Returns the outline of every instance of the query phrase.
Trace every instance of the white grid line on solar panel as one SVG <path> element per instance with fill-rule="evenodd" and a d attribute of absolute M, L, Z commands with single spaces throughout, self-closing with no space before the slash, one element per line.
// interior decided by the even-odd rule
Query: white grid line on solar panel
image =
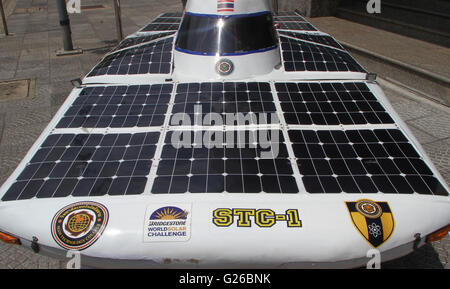
<path fill-rule="evenodd" d="M 163 33 L 154 33 L 142 36 L 133 37 L 129 37 L 123 40 L 112 52 L 116 52 L 122 50 L 126 48 L 129 48 L 143 44 L 146 44 L 160 39 L 164 37 L 173 35 L 176 32 L 165 32 Z"/>
<path fill-rule="evenodd" d="M 278 116 L 273 118 L 273 123 L 270 123 L 271 119 L 261 118 L 263 121 L 268 122 L 261 124 L 256 122 L 252 125 L 249 121 L 243 124 L 239 124 L 235 123 L 230 125 L 224 124 L 223 125 L 215 123 L 209 124 L 210 123 L 194 124 L 185 124 L 180 122 L 179 124 L 175 123 L 167 128 L 168 131 L 182 131 L 187 130 L 198 131 L 196 130 L 213 131 L 223 129 L 224 131 L 247 130 L 266 130 L 279 129 L 283 127 L 280 125 Z M 210 120 L 207 117 L 204 118 L 208 121 Z"/>
<path fill-rule="evenodd" d="M 310 193 L 389 193 L 408 194 L 414 192 L 420 194 L 449 195 L 448 193 L 401 131 L 396 129 L 378 129 L 374 130 L 319 131 L 307 130 L 289 130 L 289 137 L 292 144 L 305 188 Z"/>
<path fill-rule="evenodd" d="M 287 30 L 306 31 L 317 31 L 317 30 L 313 25 L 308 22 L 286 22 L 276 21 L 277 24 L 279 24 L 277 27 L 278 30 Z"/>
<path fill-rule="evenodd" d="M 162 131 L 162 126 L 154 126 L 152 127 L 135 127 L 129 128 L 131 127 L 111 128 L 110 127 L 104 128 L 82 128 L 84 127 L 76 128 L 55 128 L 52 130 L 52 134 L 81 134 L 86 133 L 87 129 L 90 134 L 118 134 L 131 133 L 129 132 L 135 133 L 158 132 Z"/>
<path fill-rule="evenodd" d="M 318 34 L 306 33 L 291 31 L 279 31 L 280 34 L 286 37 L 296 38 L 294 39 L 306 41 L 310 43 L 318 44 L 340 49 L 345 51 L 345 50 L 334 38 L 329 35 L 323 34 Z"/>
<path fill-rule="evenodd" d="M 140 32 L 146 32 L 153 31 L 151 32 L 162 31 L 177 31 L 179 28 L 180 24 L 178 23 L 154 23 L 156 24 L 150 23 L 141 29 Z"/>
<path fill-rule="evenodd" d="M 177 83 L 172 91 L 168 105 L 167 113 L 165 117 L 163 126 L 161 128 L 161 135 L 158 141 L 157 147 L 155 153 L 154 161 L 150 171 L 146 185 L 144 194 L 151 194 L 151 188 L 153 187 L 153 183 L 155 179 L 156 172 L 161 158 L 162 149 L 166 134 L 170 124 L 170 120 L 174 103 L 175 97 L 176 92 L 178 84 Z"/>
<path fill-rule="evenodd" d="M 375 125 L 371 124 L 359 125 L 314 125 L 316 124 L 308 125 L 288 125 L 287 124 L 286 129 L 291 130 L 289 129 L 298 130 L 318 130 L 316 131 L 323 130 L 353 130 L 376 129 L 399 129 L 399 126 L 397 124 L 393 123 L 394 124 L 379 124 Z"/>
<path fill-rule="evenodd" d="M 3 201 L 37 198 L 50 198 L 72 196 L 91 196 L 137 194 L 141 194 L 144 190 L 156 147 L 156 143 L 160 135 L 159 131 L 150 133 L 122 134 L 65 134 L 61 135 L 55 134 L 48 136 L 36 153 L 2 198 Z"/>
<path fill-rule="evenodd" d="M 351 55 L 344 51 L 328 47 L 313 44 L 303 41 L 280 36 L 283 62 L 286 72 L 295 71 L 302 71 L 345 72 L 365 72 L 365 70 L 355 61 Z"/>
<path fill-rule="evenodd" d="M 173 84 L 156 84 L 152 85 L 110 86 L 87 87 L 83 89 L 56 126 L 57 129 L 64 128 L 124 128 L 158 126 L 163 125 L 173 87 Z"/>
<path fill-rule="evenodd" d="M 88 74 L 88 77 L 103 75 L 125 75 L 148 74 L 168 74 L 171 72 L 172 60 L 172 56 L 173 36 L 165 39 L 132 48 L 130 48 L 105 56 L 101 62 Z"/>
<path fill-rule="evenodd" d="M 226 132 L 220 131 L 198 131 L 168 132 L 166 137 L 152 189 L 152 194 L 181 193 L 282 193 L 298 193 L 296 181 L 292 171 L 292 165 L 287 153 L 280 130 L 276 130 L 280 136 L 279 151 L 277 157 L 259 158 L 265 144 L 261 146 L 262 142 L 258 142 L 258 145 L 253 144 L 251 136 L 257 141 L 259 131 L 233 131 L 233 148 L 225 146 L 221 147 L 208 142 L 200 144 L 199 137 L 203 139 L 219 135 L 226 139 Z M 178 147 L 180 142 L 192 144 L 192 146 L 184 147 Z M 178 137 L 186 134 L 190 136 L 190 141 Z M 175 137 L 178 141 L 173 142 L 174 133 L 181 134 Z"/>
<path fill-rule="evenodd" d="M 211 113 L 219 114 L 225 117 L 240 113 L 249 115 L 254 114 L 248 118 L 250 124 L 255 124 L 258 119 L 257 113 L 268 115 L 268 122 L 271 123 L 270 114 L 278 112 L 275 107 L 270 85 L 269 83 L 248 82 L 250 83 L 241 82 L 237 83 L 233 82 L 216 82 L 212 83 L 186 83 L 178 84 L 172 114 L 180 113 L 184 113 L 188 116 L 193 125 L 196 119 L 196 115 L 207 122 L 213 124 L 213 120 L 203 118 Z M 227 124 L 224 119 L 221 125 Z"/>
<path fill-rule="evenodd" d="M 299 193 L 306 193 L 306 190 L 302 181 L 301 181 L 299 169 L 295 161 L 295 156 L 289 136 L 288 131 L 289 126 L 286 121 L 283 115 L 279 116 L 280 128 L 282 131 L 284 140 L 285 140 L 287 151 L 292 165 L 292 169 L 294 173 L 296 182 L 299 189 Z M 282 112 L 281 102 L 280 102 L 275 84 L 272 80 L 270 83 L 276 108 L 278 112 Z M 310 126 L 307 127 L 310 129 Z"/>
<path fill-rule="evenodd" d="M 157 24 L 155 23 L 162 24 L 180 24 L 181 22 L 181 18 L 175 17 L 157 17 L 150 23 L 153 24 Z"/>
<path fill-rule="evenodd" d="M 283 114 L 287 124 L 292 125 L 350 125 L 373 124 L 394 124 L 395 122 L 370 90 L 364 82 L 346 82 L 342 83 L 336 82 L 324 83 L 281 83 L 277 82 L 275 86 Z"/>

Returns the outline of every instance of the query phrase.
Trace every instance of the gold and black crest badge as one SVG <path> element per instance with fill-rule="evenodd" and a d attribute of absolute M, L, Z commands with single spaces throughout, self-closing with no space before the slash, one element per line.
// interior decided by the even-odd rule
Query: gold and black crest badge
<path fill-rule="evenodd" d="M 365 199 L 354 202 L 346 202 L 347 207 L 348 209 L 353 223 L 361 235 L 375 248 L 379 247 L 382 244 L 392 235 L 394 228 L 394 220 L 392 212 L 387 202 L 376 202 Z"/>
<path fill-rule="evenodd" d="M 57 244 L 66 249 L 71 250 L 84 250 L 96 242 L 102 234 L 108 222 L 109 213 L 106 207 L 99 203 L 85 201 L 87 202 L 78 202 L 67 206 L 58 211 L 52 221 L 51 231 L 53 237 Z"/>

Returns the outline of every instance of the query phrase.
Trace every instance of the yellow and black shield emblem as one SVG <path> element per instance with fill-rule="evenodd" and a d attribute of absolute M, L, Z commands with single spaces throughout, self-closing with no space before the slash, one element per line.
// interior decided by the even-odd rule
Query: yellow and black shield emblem
<path fill-rule="evenodd" d="M 347 207 L 353 223 L 361 235 L 375 248 L 379 247 L 382 244 L 392 235 L 394 228 L 394 220 L 392 212 L 387 202 L 376 202 L 365 199 L 354 202 L 346 202 Z"/>

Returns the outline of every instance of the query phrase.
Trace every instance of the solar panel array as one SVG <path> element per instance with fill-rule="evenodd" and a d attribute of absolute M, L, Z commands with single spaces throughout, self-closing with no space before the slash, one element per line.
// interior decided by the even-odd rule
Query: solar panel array
<path fill-rule="evenodd" d="M 282 12 L 275 14 L 274 19 L 280 38 L 283 64 L 286 72 L 306 71 L 317 72 L 366 72 L 344 49 L 333 37 L 318 32 L 316 28 L 305 19 L 296 13 Z"/>
<path fill-rule="evenodd" d="M 151 23 L 144 27 L 140 32 L 147 32 L 166 31 L 177 31 L 179 28 L 180 24 L 178 23 Z"/>
<path fill-rule="evenodd" d="M 159 126 L 163 125 L 173 87 L 173 84 L 156 84 L 153 85 L 113 86 L 94 87 L 84 88 L 81 92 L 79 96 L 72 104 L 58 123 L 56 128 L 120 128 L 146 127 Z"/>
<path fill-rule="evenodd" d="M 366 72 L 346 51 L 340 50 L 330 47 L 322 46 L 307 42 L 280 36 L 283 62 L 286 71 L 290 72 L 295 71 L 309 71 L 332 72 Z"/>
<path fill-rule="evenodd" d="M 175 33 L 173 32 L 165 32 L 161 33 L 156 33 L 144 36 L 130 37 L 123 40 L 113 51 L 121 50 L 122 49 L 137 45 L 155 40 L 168 36 L 172 35 Z"/>
<path fill-rule="evenodd" d="M 182 14 L 180 13 L 164 13 L 155 19 L 140 30 L 138 31 L 141 33 L 154 32 L 159 31 L 177 31 L 179 28 L 182 18 L 181 19 Z"/>
<path fill-rule="evenodd" d="M 286 148 L 281 139 L 279 153 L 269 158 L 261 158 L 261 151 L 266 151 L 261 142 L 253 146 L 250 140 L 258 140 L 257 131 L 231 132 L 234 141 L 230 143 L 232 147 L 214 147 L 209 143 L 204 143 L 200 145 L 177 148 L 177 143 L 174 149 L 173 137 L 185 143 L 179 136 L 173 136 L 177 133 L 183 135 L 187 134 L 191 141 L 186 142 L 190 145 L 198 139 L 195 134 L 203 139 L 206 135 L 215 136 L 219 135 L 225 141 L 227 132 L 219 131 L 177 131 L 179 132 L 169 132 L 166 137 L 152 189 L 154 194 L 173 193 L 220 193 L 224 192 L 235 193 L 259 193 L 263 192 L 274 193 L 297 193 L 298 189 Z M 281 131 L 277 131 L 281 137 Z M 253 135 L 251 138 L 246 136 Z"/>
<path fill-rule="evenodd" d="M 208 193 L 330 193 L 372 193 L 444 195 L 448 193 L 419 153 L 397 126 L 365 81 L 227 82 L 201 82 L 177 83 L 170 80 L 164 84 L 118 85 L 90 85 L 80 89 L 54 126 L 2 197 L 3 201 L 21 200 L 35 198 L 79 197 L 113 195 Z M 280 12 L 275 19 L 284 30 L 280 30 L 283 62 L 286 71 L 325 71 L 366 72 L 331 36 L 296 30 L 310 24 L 295 13 Z M 172 61 L 173 32 L 150 33 L 144 32 L 135 37 L 127 38 L 118 46 L 118 50 L 109 54 L 87 76 L 113 75 L 166 74 L 171 73 Z M 151 31 L 179 25 L 182 13 L 165 13 L 146 27 Z M 181 124 L 176 117 L 180 112 L 190 120 Z M 245 117 L 226 123 L 228 116 L 235 118 L 237 113 Z M 221 117 L 223 123 L 216 123 L 211 114 Z M 271 114 L 276 117 L 262 120 L 258 116 Z M 197 118 L 204 122 L 195 128 Z M 267 130 L 266 121 L 272 125 Z"/>
<path fill-rule="evenodd" d="M 29 199 L 34 197 L 41 198 L 51 198 L 73 196 L 133 195 L 143 193 L 156 148 L 156 144 L 159 139 L 160 132 L 150 132 L 148 133 L 124 134 L 53 134 L 47 138 L 14 183 L 2 198 L 3 201 Z"/>
<path fill-rule="evenodd" d="M 358 130 L 332 131 L 324 130 L 317 131 L 307 130 L 289 131 L 290 138 L 293 143 L 293 148 L 303 183 L 307 192 L 312 193 L 367 193 L 410 194 L 414 192 L 421 194 L 448 195 L 445 189 L 435 177 L 429 168 L 400 130 L 392 129 L 380 129 L 370 130 Z"/>
<path fill-rule="evenodd" d="M 172 113 L 184 113 L 193 121 L 195 113 L 201 113 L 202 120 L 207 115 L 211 113 L 221 114 L 225 117 L 228 114 L 235 114 L 239 113 L 246 114 L 267 113 L 274 113 L 276 110 L 269 83 L 253 82 L 247 83 L 243 82 L 237 83 L 229 82 L 227 83 L 219 82 L 213 83 L 185 83 L 178 85 L 175 97 Z M 249 118 L 250 122 L 253 119 Z"/>
<path fill-rule="evenodd" d="M 173 23 L 180 24 L 181 22 L 181 18 L 175 17 L 159 17 L 157 18 L 151 22 L 152 24 L 159 23 Z"/>
<path fill-rule="evenodd" d="M 309 23 L 307 22 L 292 22 L 288 21 L 290 22 L 278 22 L 278 25 L 280 26 L 276 27 L 280 30 L 286 30 L 305 31 L 317 31 L 317 29 Z"/>
<path fill-rule="evenodd" d="M 344 49 L 334 38 L 328 35 L 307 33 L 295 31 L 279 31 L 280 35 L 287 36 L 295 38 L 299 40 L 303 40 L 315 43 L 329 46 L 340 49 Z"/>
<path fill-rule="evenodd" d="M 350 125 L 373 124 L 393 124 L 394 120 L 389 115 L 371 92 L 365 83 L 361 82 L 353 83 L 354 82 L 340 83 L 277 83 L 275 85 L 281 105 L 282 111 L 287 124 L 302 125 Z"/>
<path fill-rule="evenodd" d="M 355 128 L 351 123 L 343 129 L 329 130 L 329 123 L 319 124 L 316 130 L 304 129 L 303 123 L 290 123 L 285 109 L 287 104 L 297 103 L 326 103 L 331 105 L 362 102 L 371 107 L 380 105 L 364 82 L 326 82 L 274 83 L 276 91 L 272 92 L 270 83 L 258 82 L 215 82 L 211 83 L 179 83 L 175 91 L 172 84 L 121 86 L 101 86 L 84 88 L 69 108 L 55 130 L 43 143 L 3 197 L 3 201 L 37 198 L 142 194 L 146 189 L 155 194 L 184 193 L 299 193 L 299 181 L 307 193 L 411 193 L 444 195 L 448 193 L 401 131 L 395 128 Z M 193 130 L 188 127 L 176 129 L 177 124 L 171 124 L 163 130 L 134 133 L 62 133 L 57 129 L 66 128 L 60 123 L 73 123 L 76 115 L 90 113 L 97 107 L 103 113 L 94 116 L 100 119 L 125 105 L 127 113 L 118 123 L 119 128 L 128 127 L 128 119 L 136 117 L 137 108 L 160 103 L 166 107 L 163 112 L 152 111 L 146 117 L 166 116 L 172 93 L 173 101 L 171 114 L 188 111 L 176 108 L 200 103 L 214 109 L 205 110 L 203 116 L 211 112 L 226 113 L 228 105 L 238 111 L 247 104 L 254 103 L 266 104 L 272 109 L 244 110 L 264 113 L 275 112 L 290 126 L 271 129 L 269 138 L 261 139 L 259 135 L 268 133 L 262 126 L 244 127 L 229 126 L 225 130 L 221 124 L 210 130 Z M 91 127 L 86 120 L 83 124 L 69 127 L 74 129 Z M 97 122 L 92 128 L 106 127 Z M 277 103 L 283 108 L 281 112 L 276 109 Z M 153 163 L 157 167 L 151 172 Z"/>
<path fill-rule="evenodd" d="M 108 55 L 87 75 L 90 77 L 104 75 L 126 75 L 149 74 L 167 74 L 171 72 L 172 62 L 172 57 L 173 37 L 169 37 L 161 40 L 123 50 Z"/>
<path fill-rule="evenodd" d="M 302 31 L 317 31 L 317 29 L 304 18 L 294 12 L 279 12 L 278 14 L 274 14 L 274 21 L 276 26 L 279 31 L 283 30 Z"/>
<path fill-rule="evenodd" d="M 168 12 L 170 13 L 165 13 L 160 15 L 157 17 L 151 22 L 145 26 L 140 30 L 139 29 L 139 33 L 159 32 L 166 31 L 170 31 L 174 32 L 178 30 L 180 28 L 182 13 L 180 12 Z"/>

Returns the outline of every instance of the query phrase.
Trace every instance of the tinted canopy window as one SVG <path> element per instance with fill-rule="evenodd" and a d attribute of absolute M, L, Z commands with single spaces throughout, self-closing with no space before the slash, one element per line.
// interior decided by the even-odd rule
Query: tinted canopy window
<path fill-rule="evenodd" d="M 277 44 L 277 40 L 272 15 L 269 12 L 250 15 L 216 16 L 212 15 L 198 15 L 186 13 L 179 32 L 176 44 L 176 49 L 201 54 L 210 55 L 214 55 L 218 53 L 221 55 L 242 54 L 256 52 L 267 49 L 274 48 Z"/>

